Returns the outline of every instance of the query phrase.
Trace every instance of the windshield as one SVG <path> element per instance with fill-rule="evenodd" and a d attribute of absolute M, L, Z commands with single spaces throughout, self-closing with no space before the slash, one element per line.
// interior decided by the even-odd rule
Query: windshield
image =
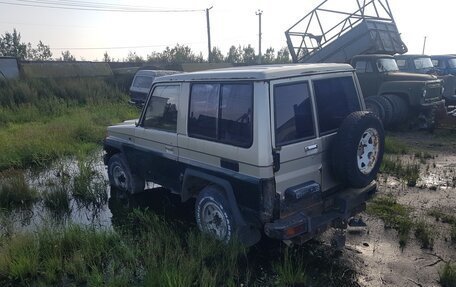
<path fill-rule="evenodd" d="M 433 68 L 433 65 L 431 59 L 426 57 L 422 57 L 424 58 L 420 58 L 414 59 L 414 64 L 416 69 L 418 70 L 422 69 L 426 69 Z"/>
<path fill-rule="evenodd" d="M 377 67 L 379 71 L 379 72 L 383 72 L 398 71 L 399 69 L 395 60 L 396 59 L 383 58 L 377 60 Z"/>
<path fill-rule="evenodd" d="M 448 62 L 450 68 L 456 68 L 456 58 L 451 58 L 453 59 L 449 59 Z"/>

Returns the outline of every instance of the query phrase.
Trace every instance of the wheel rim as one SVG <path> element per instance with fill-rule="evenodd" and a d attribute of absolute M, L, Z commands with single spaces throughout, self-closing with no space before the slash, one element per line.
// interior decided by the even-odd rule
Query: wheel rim
<path fill-rule="evenodd" d="M 372 128 L 369 128 L 364 132 L 358 145 L 357 158 L 358 169 L 359 169 L 361 173 L 365 174 L 369 174 L 373 169 L 377 161 L 379 150 L 379 146 L 380 144 L 378 131 Z"/>
<path fill-rule="evenodd" d="M 121 166 L 117 165 L 113 168 L 112 175 L 113 173 L 113 176 L 114 182 L 116 186 L 117 187 L 123 190 L 127 190 L 128 185 L 127 178 L 126 174 L 124 170 Z"/>
<path fill-rule="evenodd" d="M 215 237 L 220 240 L 224 240 L 226 238 L 228 231 L 228 222 L 226 217 L 224 213 L 219 206 L 212 202 L 208 202 L 203 206 L 201 214 L 202 227 L 203 231 L 207 232 Z"/>

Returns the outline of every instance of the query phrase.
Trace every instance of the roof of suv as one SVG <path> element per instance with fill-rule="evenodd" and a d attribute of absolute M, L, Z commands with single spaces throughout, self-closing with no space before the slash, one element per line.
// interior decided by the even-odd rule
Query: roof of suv
<path fill-rule="evenodd" d="M 183 81 L 190 81 L 197 80 L 201 81 L 208 80 L 265 80 L 292 77 L 303 75 L 335 72 L 354 71 L 353 67 L 347 64 L 282 64 L 280 65 L 268 65 L 248 66 L 228 68 L 203 71 L 165 76 L 156 79 L 156 82 Z"/>

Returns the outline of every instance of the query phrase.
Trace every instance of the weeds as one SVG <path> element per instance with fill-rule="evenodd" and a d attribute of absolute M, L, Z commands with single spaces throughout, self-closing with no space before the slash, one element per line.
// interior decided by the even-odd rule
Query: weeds
<path fill-rule="evenodd" d="M 38 195 L 37 191 L 30 187 L 26 181 L 23 173 L 19 171 L 11 170 L 6 172 L 0 173 L 0 208 L 29 207 L 38 199 Z"/>
<path fill-rule="evenodd" d="M 95 169 L 93 161 L 86 159 L 78 159 L 78 165 L 79 173 L 74 177 L 73 182 L 73 194 L 74 198 L 85 205 L 90 205 L 101 206 L 107 202 L 107 184 L 104 179 L 103 175 Z"/>
<path fill-rule="evenodd" d="M 419 221 L 416 223 L 415 230 L 415 236 L 420 243 L 421 244 L 421 248 L 427 249 L 431 249 L 433 248 L 434 240 L 434 236 L 431 229 L 430 228 L 424 221 Z"/>
<path fill-rule="evenodd" d="M 436 208 L 429 210 L 427 213 L 428 215 L 433 217 L 437 220 L 439 220 L 444 223 L 453 224 L 451 225 L 456 225 L 456 216 L 448 214 L 439 209 L 434 209 Z"/>
<path fill-rule="evenodd" d="M 415 186 L 419 178 L 420 168 L 419 164 L 405 164 L 405 165 L 401 162 L 399 158 L 395 159 L 386 156 L 383 159 L 381 166 L 381 172 L 390 174 L 400 179 L 405 180 L 408 186 Z"/>
<path fill-rule="evenodd" d="M 378 217 L 384 221 L 386 228 L 392 228 L 398 231 L 399 238 L 399 242 L 401 247 L 405 247 L 409 234 L 413 227 L 413 222 L 410 217 L 410 210 L 404 206 L 397 203 L 395 199 L 389 196 L 387 197 L 378 197 L 373 200 L 369 203 L 367 208 L 367 212 Z"/>
<path fill-rule="evenodd" d="M 281 261 L 274 264 L 273 268 L 277 274 L 277 282 L 279 286 L 287 286 L 304 285 L 308 282 L 308 277 L 302 256 L 295 256 L 298 254 L 290 254 L 290 249 L 292 253 L 292 249 L 289 248 L 286 248 L 283 254 Z"/>
<path fill-rule="evenodd" d="M 69 214 L 71 211 L 70 203 L 71 201 L 68 191 L 64 186 L 52 186 L 46 191 L 42 192 L 42 197 L 44 204 L 44 206 L 56 215 L 60 215 Z"/>
<path fill-rule="evenodd" d="M 409 151 L 409 147 L 405 144 L 393 138 L 387 136 L 385 139 L 385 146 L 384 151 L 386 154 L 390 154 L 403 155 L 408 153 Z"/>
<path fill-rule="evenodd" d="M 439 274 L 440 279 L 439 282 L 443 287 L 455 287 L 456 285 L 456 264 L 448 262 L 443 267 L 440 271 Z"/>

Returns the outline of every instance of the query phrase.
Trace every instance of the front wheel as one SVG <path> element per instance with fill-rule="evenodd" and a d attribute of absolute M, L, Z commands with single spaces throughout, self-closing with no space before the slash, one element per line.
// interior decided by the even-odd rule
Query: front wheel
<path fill-rule="evenodd" d="M 200 230 L 218 240 L 227 243 L 232 239 L 236 226 L 235 222 L 230 210 L 227 199 L 223 195 L 218 189 L 212 186 L 208 186 L 201 191 L 195 203 L 195 212 L 196 222 Z"/>
<path fill-rule="evenodd" d="M 109 159 L 108 164 L 108 175 L 111 188 L 115 189 L 126 195 L 130 194 L 134 194 L 143 191 L 145 186 L 145 181 L 140 178 L 136 175 L 132 173 L 125 158 L 122 154 L 115 154 Z"/>

